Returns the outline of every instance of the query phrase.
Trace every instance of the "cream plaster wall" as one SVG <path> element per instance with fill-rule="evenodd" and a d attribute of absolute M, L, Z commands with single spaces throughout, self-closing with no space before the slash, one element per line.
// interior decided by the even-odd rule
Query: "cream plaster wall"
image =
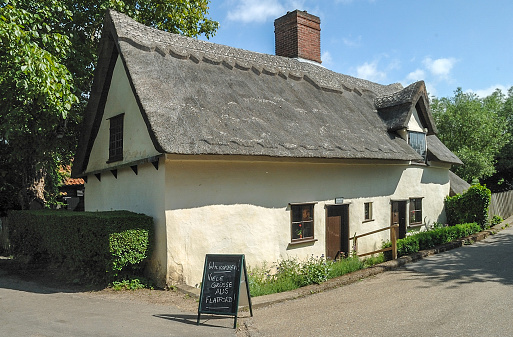
<path fill-rule="evenodd" d="M 160 154 L 156 151 L 151 139 L 131 88 L 121 59 L 118 57 L 114 70 L 102 121 L 90 155 L 88 166 L 86 172 L 92 172 L 121 164 L 151 157 Z M 123 161 L 107 164 L 109 147 L 109 128 L 110 124 L 108 118 L 124 113 Z"/>
<path fill-rule="evenodd" d="M 391 200 L 406 200 L 412 197 L 423 197 L 423 215 L 428 223 L 443 221 L 443 199 L 449 192 L 449 182 L 447 168 L 379 164 L 369 165 L 355 165 L 308 163 L 293 163 L 175 160 L 167 158 L 165 166 L 166 172 L 166 220 L 168 228 L 168 265 L 170 272 L 170 282 L 183 282 L 194 286 L 200 283 L 205 253 L 245 254 L 249 265 L 254 266 L 288 257 L 306 258 L 310 253 L 319 256 L 325 253 L 325 205 L 333 204 L 335 197 L 344 197 L 349 206 L 350 234 L 361 234 L 390 225 Z M 314 231 L 317 242 L 290 245 L 290 215 L 289 206 L 290 202 L 317 202 L 314 209 Z M 387 231 L 359 240 L 359 253 L 380 249 L 382 241 L 390 238 Z M 364 202 L 373 202 L 374 221 L 364 222 Z"/>
<path fill-rule="evenodd" d="M 409 131 L 424 132 L 424 128 L 421 123 L 416 109 L 414 107 L 413 110 L 412 115 L 408 123 L 408 128 L 407 128 Z"/>
<path fill-rule="evenodd" d="M 126 210 L 138 213 L 143 213 L 153 217 L 155 226 L 155 250 L 152 259 L 150 271 L 156 279 L 164 283 L 167 278 L 167 236 L 164 203 L 165 187 L 165 173 L 163 168 L 156 170 L 150 162 L 138 166 L 138 175 L 134 173 L 130 167 L 117 170 L 117 180 L 108 170 L 101 173 L 101 182 L 93 175 L 89 175 L 85 188 L 85 211 L 97 211 Z"/>

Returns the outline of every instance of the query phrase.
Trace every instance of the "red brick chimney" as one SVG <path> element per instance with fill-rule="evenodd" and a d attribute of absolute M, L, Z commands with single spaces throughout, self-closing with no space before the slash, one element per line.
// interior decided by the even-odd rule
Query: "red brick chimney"
<path fill-rule="evenodd" d="M 276 55 L 294 58 L 301 58 L 321 63 L 320 42 L 320 18 L 305 11 L 295 10 L 275 20 L 274 24 L 275 28 L 275 49 Z"/>

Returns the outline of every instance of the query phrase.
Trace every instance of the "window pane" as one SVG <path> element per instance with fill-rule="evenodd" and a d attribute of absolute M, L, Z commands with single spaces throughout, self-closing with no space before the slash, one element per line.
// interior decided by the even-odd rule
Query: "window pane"
<path fill-rule="evenodd" d="M 302 220 L 302 217 L 301 206 L 299 206 L 293 205 L 292 207 L 291 205 L 292 217 L 292 221 L 294 222 L 298 222 Z"/>
<path fill-rule="evenodd" d="M 302 206 L 302 221 L 308 221 L 312 220 L 313 212 L 313 206 L 311 205 L 304 205 L 306 206 Z"/>
<path fill-rule="evenodd" d="M 300 222 L 298 223 L 292 223 L 292 239 L 298 239 L 302 238 L 302 223 Z"/>
<path fill-rule="evenodd" d="M 364 212 L 365 220 L 371 220 L 372 218 L 372 203 L 370 202 L 364 204 Z"/>
<path fill-rule="evenodd" d="M 314 236 L 313 233 L 313 222 L 304 222 L 303 225 L 303 238 L 310 238 Z"/>
<path fill-rule="evenodd" d="M 426 157 L 426 136 L 424 133 L 418 132 L 409 132 L 409 143 L 411 147 L 425 159 Z"/>
<path fill-rule="evenodd" d="M 109 152 L 109 161 L 113 161 L 122 160 L 123 152 L 123 115 L 118 115 L 110 119 L 110 123 Z"/>
<path fill-rule="evenodd" d="M 413 198 L 415 199 L 410 199 L 410 222 L 411 224 L 416 223 L 422 223 L 422 199 L 420 198 Z"/>
<path fill-rule="evenodd" d="M 309 204 L 307 205 L 291 205 L 291 215 L 292 219 L 291 228 L 291 234 L 292 240 L 298 240 L 306 238 L 313 238 L 314 234 L 313 225 L 313 212 L 314 204 Z"/>

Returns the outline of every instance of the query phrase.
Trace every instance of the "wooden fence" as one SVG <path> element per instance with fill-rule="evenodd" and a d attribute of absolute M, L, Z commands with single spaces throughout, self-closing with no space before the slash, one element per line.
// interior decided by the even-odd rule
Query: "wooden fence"
<path fill-rule="evenodd" d="M 496 193 L 492 193 L 491 197 L 491 201 L 489 211 L 489 216 L 492 217 L 495 215 L 498 215 L 505 219 L 513 215 L 513 190 L 508 191 Z"/>
<path fill-rule="evenodd" d="M 360 257 L 387 251 L 392 250 L 392 259 L 397 259 L 397 240 L 399 237 L 399 224 L 394 225 L 363 234 L 354 236 L 349 239 L 350 241 L 354 241 L 354 249 L 357 253 L 358 248 L 357 247 L 357 242 L 358 238 L 364 237 L 368 235 L 374 234 L 386 230 L 390 230 L 390 239 L 392 246 L 388 248 L 378 250 L 362 254 L 356 254 Z"/>

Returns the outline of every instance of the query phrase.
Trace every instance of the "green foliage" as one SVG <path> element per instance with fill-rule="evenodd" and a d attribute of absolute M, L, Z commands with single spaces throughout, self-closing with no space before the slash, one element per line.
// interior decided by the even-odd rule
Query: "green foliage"
<path fill-rule="evenodd" d="M 0 5 L 0 150 L 2 154 L 1 168 L 17 176 L 1 180 L 0 193 L 10 194 L 11 199 L 18 197 L 12 208 L 27 207 L 32 200 L 44 200 L 44 179 L 47 172 L 56 170 L 55 158 L 60 152 L 59 159 L 65 162 L 71 157 L 65 155 L 73 145 L 57 139 L 57 131 L 62 124 L 63 119 L 67 117 L 72 105 L 78 102 L 75 91 L 72 75 L 64 64 L 69 55 L 72 42 L 60 22 L 71 19 L 71 12 L 60 6 L 57 0 L 32 1 L 29 6 L 23 6 L 24 1 L 8 0 Z"/>
<path fill-rule="evenodd" d="M 329 275 L 332 263 L 331 261 L 325 259 L 323 256 L 319 257 L 315 257 L 311 255 L 302 263 L 300 271 L 302 276 L 302 285 L 315 284 L 319 284 L 326 281 Z"/>
<path fill-rule="evenodd" d="M 214 35 L 218 27 L 217 22 L 207 18 L 209 0 L 2 0 L 0 7 L 0 212 L 10 209 L 28 209 L 32 200 L 54 203 L 59 182 L 56 177 L 59 167 L 69 165 L 76 149 L 82 116 L 91 90 L 94 67 L 106 8 L 113 8 L 134 18 L 141 23 L 172 32 L 194 37 L 204 34 L 207 38 Z M 9 172 L 8 178 L 3 172 Z"/>
<path fill-rule="evenodd" d="M 463 161 L 464 165 L 455 168 L 455 173 L 468 182 L 490 176 L 495 172 L 495 158 L 508 141 L 509 137 L 507 120 L 502 111 L 504 102 L 504 95 L 499 91 L 483 99 L 472 93 L 465 93 L 459 87 L 452 98 L 434 98 L 431 105 L 431 109 L 439 131 L 438 136 L 443 143 Z"/>
<path fill-rule="evenodd" d="M 152 241 L 153 221 L 151 217 L 126 211 L 85 213 L 46 210 L 44 211 L 14 211 L 9 213 L 9 223 L 11 246 L 15 257 L 25 256 L 33 260 L 49 261 L 59 263 L 86 282 L 98 283 L 128 278 L 133 275 L 141 275 L 145 260 L 150 256 L 150 245 Z"/>
<path fill-rule="evenodd" d="M 505 171 L 513 168 L 513 142 L 510 141 L 502 148 L 497 157 L 497 163 L 496 165 L 497 171 Z M 500 111 L 501 115 L 506 119 L 508 131 L 509 135 L 513 135 L 513 86 L 508 89 L 507 97 L 502 95 L 504 99 L 502 107 Z M 503 93 L 499 91 L 498 95 Z"/>
<path fill-rule="evenodd" d="M 125 279 L 118 281 L 113 281 L 112 284 L 112 289 L 117 290 L 115 291 L 130 290 L 134 290 L 148 288 L 153 289 L 151 282 L 146 279 L 142 278 L 133 278 L 131 279 Z"/>
<path fill-rule="evenodd" d="M 469 236 L 482 230 L 481 226 L 476 223 L 465 223 L 452 226 L 434 228 L 428 231 L 420 232 L 402 239 L 397 240 L 397 251 L 398 257 L 412 254 L 422 250 L 430 249 L 436 246 L 451 242 L 455 240 Z M 384 242 L 382 248 L 387 248 L 391 247 L 391 242 Z M 391 258 L 391 252 L 387 251 L 385 254 L 385 258 L 390 261 Z"/>
<path fill-rule="evenodd" d="M 488 213 L 491 197 L 491 191 L 484 186 L 479 184 L 475 184 L 462 194 L 458 194 L 452 197 L 446 197 L 445 202 L 446 212 L 448 223 L 451 225 L 462 223 L 468 223 L 475 222 L 479 224 L 484 228 L 488 219 Z"/>
<path fill-rule="evenodd" d="M 385 256 L 381 255 L 364 260 L 354 257 L 335 261 L 327 260 L 323 256 L 319 257 L 310 256 L 303 262 L 295 258 L 281 260 L 269 268 L 266 264 L 259 268 L 248 268 L 248 279 L 251 296 L 255 297 L 273 293 L 277 293 L 291 290 L 311 284 L 318 284 L 330 279 L 383 262 Z"/>
<path fill-rule="evenodd" d="M 341 276 L 370 266 L 374 264 L 382 262 L 379 258 L 369 258 L 364 260 L 360 260 L 357 256 L 354 256 L 338 260 L 332 264 L 330 270 L 329 279 Z"/>
<path fill-rule="evenodd" d="M 499 224 L 505 220 L 500 216 L 496 215 L 494 215 L 491 220 L 490 222 L 491 226 L 494 226 Z"/>

